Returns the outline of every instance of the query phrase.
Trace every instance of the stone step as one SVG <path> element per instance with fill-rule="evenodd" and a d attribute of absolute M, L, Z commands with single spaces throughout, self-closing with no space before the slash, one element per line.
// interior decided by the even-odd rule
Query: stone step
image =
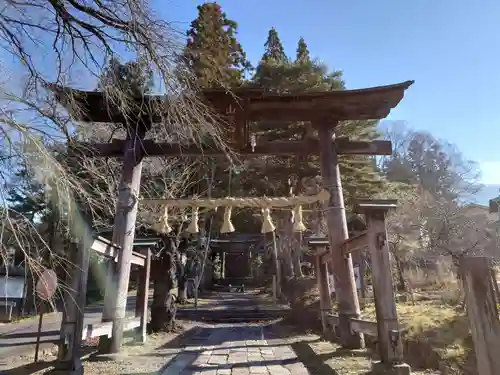
<path fill-rule="evenodd" d="M 193 309 L 180 309 L 176 312 L 179 319 L 194 320 L 200 320 L 210 322 L 224 322 L 228 323 L 230 322 L 234 323 L 254 322 L 279 319 L 285 317 L 290 311 L 277 309 L 271 310 L 256 310 L 234 309 L 225 309 L 217 310 L 201 309 L 197 310 Z"/>

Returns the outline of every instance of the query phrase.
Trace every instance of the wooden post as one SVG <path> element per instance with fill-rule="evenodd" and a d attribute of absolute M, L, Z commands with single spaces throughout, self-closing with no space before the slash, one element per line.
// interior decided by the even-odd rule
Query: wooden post
<path fill-rule="evenodd" d="M 366 303 L 366 282 L 365 278 L 366 268 L 366 264 L 365 249 L 361 249 L 358 254 L 358 258 L 359 262 L 358 261 L 359 269 L 360 285 L 361 297 L 363 301 L 363 303 Z"/>
<path fill-rule="evenodd" d="M 272 234 L 273 258 L 275 265 L 276 287 L 276 293 L 277 297 L 281 297 L 281 266 L 279 260 L 278 253 L 276 236 L 276 232 L 274 231 L 273 230 Z"/>
<path fill-rule="evenodd" d="M 113 319 L 113 307 L 116 290 L 116 286 L 118 281 L 118 276 L 117 265 L 115 259 L 111 258 L 106 260 L 107 264 L 107 268 L 104 300 L 104 304 L 102 314 L 102 322 L 111 322 Z M 100 336 L 99 340 L 98 349 L 99 353 L 104 354 L 109 352 L 109 348 L 110 342 L 109 338 L 107 334 Z"/>
<path fill-rule="evenodd" d="M 74 243 L 70 245 L 71 253 L 70 252 L 71 270 L 69 274 L 70 279 L 68 283 L 68 287 L 65 291 L 65 308 L 63 312 L 61 327 L 60 340 L 58 346 L 58 359 L 55 372 L 70 372 L 76 374 L 83 374 L 83 367 L 80 360 L 79 351 L 81 346 L 83 327 L 84 312 L 86 299 L 88 273 L 90 258 L 90 247 L 93 239 L 88 232 L 89 238 L 83 238 L 78 245 Z"/>
<path fill-rule="evenodd" d="M 272 278 L 272 288 L 273 304 L 276 305 L 277 303 L 277 290 L 276 275 L 273 275 Z"/>
<path fill-rule="evenodd" d="M 141 318 L 141 323 L 137 330 L 137 340 L 145 344 L 147 335 L 146 329 L 147 329 L 148 310 L 149 292 L 150 277 L 151 263 L 151 249 L 148 248 L 146 251 L 146 256 L 145 260 L 144 265 L 140 270 L 138 275 L 137 292 L 136 303 L 135 316 Z"/>
<path fill-rule="evenodd" d="M 100 349 L 109 353 L 119 353 L 123 339 L 123 333 L 131 263 L 139 194 L 142 166 L 143 153 L 142 144 L 147 129 L 144 123 L 138 120 L 128 127 L 128 137 L 124 153 L 122 174 L 118 196 L 113 235 L 113 242 L 119 246 L 120 250 L 117 265 L 117 279 L 116 288 L 110 291 L 112 297 L 107 299 L 103 315 L 103 321 L 109 320 L 110 316 L 106 314 L 112 313 L 112 335 L 109 339 L 109 345 L 104 344 Z"/>
<path fill-rule="evenodd" d="M 316 275 L 320 296 L 320 312 L 323 334 L 328 335 L 328 329 L 327 318 L 326 314 L 329 312 L 332 313 L 332 304 L 329 287 L 328 274 L 327 264 L 322 262 L 320 255 L 315 257 L 316 262 L 315 266 L 316 270 Z"/>
<path fill-rule="evenodd" d="M 396 201 L 368 201 L 358 205 L 358 210 L 365 214 L 367 222 L 367 233 L 368 245 L 371 257 L 373 290 L 375 302 L 378 337 L 378 349 L 381 361 L 373 363 L 373 372 L 377 374 L 395 373 L 399 375 L 410 374 L 410 367 L 404 363 L 403 354 L 403 347 L 399 327 L 391 270 L 390 260 L 385 221 L 385 216 L 389 209 L 396 207 Z"/>
<path fill-rule="evenodd" d="M 463 277 L 467 310 L 472 336 L 476 358 L 478 375 L 491 375 L 498 374 L 500 367 L 500 357 L 498 350 L 500 347 L 500 322 L 498 318 L 498 311 L 494 285 L 495 280 L 490 277 L 490 263 L 488 259 L 484 257 L 462 258 L 460 262 L 461 273 Z"/>
<path fill-rule="evenodd" d="M 221 279 L 224 280 L 225 278 L 225 274 L 226 274 L 225 270 L 226 266 L 226 252 L 223 251 L 221 254 Z"/>
<path fill-rule="evenodd" d="M 37 333 L 35 348 L 34 361 L 36 364 L 38 361 L 40 343 L 42 326 L 44 310 L 46 309 L 45 302 L 44 300 L 41 300 L 40 307 L 40 311 Z"/>
<path fill-rule="evenodd" d="M 335 290 L 339 313 L 339 337 L 341 345 L 346 348 L 362 348 L 364 344 L 364 338 L 362 334 L 351 331 L 349 322 L 350 318 L 360 318 L 360 309 L 355 280 L 352 259 L 350 255 L 344 256 L 341 250 L 341 245 L 348 237 L 348 233 L 337 152 L 332 145 L 332 140 L 334 136 L 332 125 L 323 123 L 316 126 L 318 130 L 320 153 L 321 171 L 323 186 L 331 195 L 327 205 L 325 214 L 328 228 L 328 237 L 335 280 Z"/>
<path fill-rule="evenodd" d="M 194 280 L 194 303 L 196 310 L 198 307 L 198 294 L 199 280 L 199 276 L 197 275 L 195 275 Z"/>

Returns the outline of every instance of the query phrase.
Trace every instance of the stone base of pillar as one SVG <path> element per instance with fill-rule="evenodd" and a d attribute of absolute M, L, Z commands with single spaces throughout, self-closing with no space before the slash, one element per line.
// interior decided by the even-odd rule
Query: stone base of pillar
<path fill-rule="evenodd" d="M 336 333 L 339 338 L 339 341 L 342 347 L 346 349 L 361 349 L 365 348 L 365 344 L 364 335 L 358 332 L 353 332 L 350 327 L 350 318 L 359 318 L 359 316 L 352 316 L 339 312 L 338 317 L 338 324 L 336 328 L 337 332 Z"/>
<path fill-rule="evenodd" d="M 372 363 L 372 375 L 411 375 L 411 369 L 409 365 L 405 363 L 392 365 L 390 364 L 384 363 L 380 361 L 377 361 Z"/>

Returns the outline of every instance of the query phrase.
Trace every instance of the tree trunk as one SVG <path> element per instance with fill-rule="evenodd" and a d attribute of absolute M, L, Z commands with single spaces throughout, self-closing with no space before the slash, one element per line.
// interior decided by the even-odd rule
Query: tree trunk
<path fill-rule="evenodd" d="M 408 292 L 406 285 L 406 284 L 403 271 L 401 259 L 397 256 L 394 254 L 395 259 L 396 263 L 396 267 L 398 275 L 398 281 L 397 290 L 401 292 Z"/>
<path fill-rule="evenodd" d="M 181 275 L 178 279 L 178 291 L 177 302 L 180 304 L 186 304 L 187 302 L 187 279 L 185 275 Z"/>
<path fill-rule="evenodd" d="M 282 266 L 282 274 L 284 278 L 294 278 L 294 267 L 291 254 L 290 237 L 289 239 L 288 233 L 284 232 L 279 237 L 278 248 L 279 250 L 278 261 Z"/>
<path fill-rule="evenodd" d="M 153 300 L 151 311 L 151 320 L 148 329 L 149 332 L 171 331 L 175 326 L 176 305 L 174 297 L 171 292 L 174 284 L 175 276 L 175 265 L 173 259 L 175 248 L 172 244 L 173 240 L 169 240 L 157 258 L 152 263 L 152 271 L 154 287 Z"/>
<path fill-rule="evenodd" d="M 294 274 L 296 278 L 302 278 L 303 274 L 301 266 L 302 254 L 301 255 L 302 247 L 302 233 L 294 233 L 292 228 L 292 242 L 293 246 L 292 250 L 293 258 L 292 257 L 293 262 Z"/>
<path fill-rule="evenodd" d="M 182 304 L 187 304 L 187 283 L 188 273 L 187 269 L 189 265 L 187 258 L 187 254 L 182 254 L 180 250 L 180 246 L 176 249 L 175 256 L 175 260 L 177 283 L 177 303 Z M 187 243 L 184 243 L 183 251 L 185 252 L 187 247 Z"/>
<path fill-rule="evenodd" d="M 452 262 L 456 269 L 456 275 L 458 287 L 459 294 L 458 298 L 459 302 L 459 306 L 458 306 L 460 310 L 465 311 L 466 307 L 466 299 L 464 285 L 464 280 L 462 272 L 459 264 L 460 262 L 460 258 L 458 258 L 452 257 Z"/>

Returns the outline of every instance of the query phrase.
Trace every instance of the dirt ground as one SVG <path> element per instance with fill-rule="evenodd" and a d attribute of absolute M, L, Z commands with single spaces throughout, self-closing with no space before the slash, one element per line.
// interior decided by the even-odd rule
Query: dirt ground
<path fill-rule="evenodd" d="M 181 348 L 164 348 L 184 332 L 193 328 L 194 324 L 190 322 L 179 322 L 184 329 L 175 333 L 166 333 L 149 335 L 146 344 L 135 343 L 132 336 L 127 336 L 121 353 L 110 356 L 94 356 L 97 342 L 87 343 L 83 350 L 84 355 L 82 359 L 86 375 L 110 375 L 154 373 L 158 372 L 182 350 Z M 40 350 L 38 363 L 34 363 L 34 354 L 17 356 L 13 355 L 8 358 L 4 358 L 0 371 L 0 375 L 14 375 L 43 374 L 53 369 L 53 365 L 57 355 L 57 345 Z"/>
<path fill-rule="evenodd" d="M 115 375 L 178 374 L 197 374 L 206 372 L 192 372 L 188 369 L 176 369 L 180 357 L 193 354 L 189 351 L 200 346 L 203 350 L 203 343 L 198 339 L 203 338 L 202 331 L 218 330 L 221 338 L 219 345 L 211 345 L 206 348 L 211 354 L 219 350 L 218 346 L 227 350 L 228 343 L 224 342 L 224 338 L 230 339 L 229 335 L 220 330 L 226 329 L 233 334 L 247 329 L 245 325 L 231 327 L 230 325 L 206 325 L 198 323 L 183 322 L 184 331 L 176 333 L 168 333 L 149 336 L 146 344 L 136 344 L 128 337 L 121 353 L 113 356 L 94 356 L 89 353 L 96 348 L 87 347 L 88 354 L 83 358 L 84 371 L 86 375 Z M 319 336 L 312 334 L 298 334 L 290 327 L 278 324 L 272 330 L 277 338 L 267 341 L 269 345 L 285 345 L 293 351 L 296 363 L 286 365 L 291 369 L 298 365 L 302 365 L 300 374 L 320 375 L 366 375 L 370 373 L 372 360 L 370 350 L 360 350 L 350 351 L 341 349 L 338 345 L 322 340 Z M 33 364 L 33 356 L 10 357 L 8 364 L 1 369 L 0 374 L 5 375 L 45 374 L 53 368 L 53 362 L 56 358 L 57 347 L 43 350 L 40 356 L 40 363 Z M 413 374 L 422 375 L 438 375 L 435 371 L 414 371 Z M 294 375 L 295 371 L 289 370 L 286 375 Z M 264 374 L 275 374 L 270 370 Z M 278 366 L 268 366 L 269 370 Z M 204 356 L 200 354 L 199 359 Z M 241 350 L 235 347 L 236 351 Z M 228 372 L 219 372 L 223 374 Z"/>

